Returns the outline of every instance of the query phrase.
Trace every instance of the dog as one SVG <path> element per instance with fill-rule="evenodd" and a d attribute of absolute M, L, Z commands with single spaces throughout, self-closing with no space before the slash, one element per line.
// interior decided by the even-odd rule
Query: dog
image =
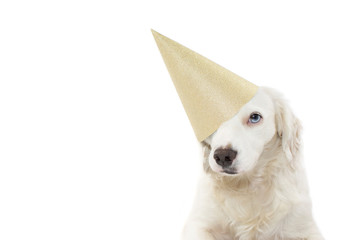
<path fill-rule="evenodd" d="M 281 94 L 272 88 L 260 87 L 256 94 L 248 103 L 244 105 L 234 117 L 224 123 L 211 135 L 201 142 L 204 155 L 203 165 L 204 171 L 200 180 L 194 204 L 182 234 L 182 240 L 324 240 L 312 216 L 311 204 L 301 153 L 302 149 L 301 132 L 302 127 L 298 119 L 294 115 Z"/>

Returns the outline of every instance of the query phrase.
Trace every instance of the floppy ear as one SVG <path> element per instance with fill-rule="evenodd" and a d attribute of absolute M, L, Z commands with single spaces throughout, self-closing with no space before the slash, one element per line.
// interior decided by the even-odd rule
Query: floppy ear
<path fill-rule="evenodd" d="M 210 171 L 210 167 L 208 159 L 211 151 L 211 147 L 205 140 L 200 143 L 202 148 L 203 156 L 203 167 L 205 172 L 209 172 Z"/>
<path fill-rule="evenodd" d="M 302 129 L 300 121 L 295 116 L 286 102 L 278 93 L 274 100 L 275 108 L 275 118 L 277 133 L 281 139 L 282 149 L 286 156 L 289 161 L 295 159 L 300 151 L 301 145 L 301 133 Z"/>

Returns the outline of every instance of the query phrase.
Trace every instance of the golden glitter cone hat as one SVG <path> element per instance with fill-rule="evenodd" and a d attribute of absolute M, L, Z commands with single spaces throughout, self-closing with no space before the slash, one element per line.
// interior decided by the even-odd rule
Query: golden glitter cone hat
<path fill-rule="evenodd" d="M 152 30 L 155 39 L 162 56 L 190 121 L 198 141 L 202 141 L 216 131 L 222 123 L 233 117 L 240 109 L 244 105 L 254 96 L 257 91 L 258 87 L 246 80 L 195 52 L 168 38 Z"/>

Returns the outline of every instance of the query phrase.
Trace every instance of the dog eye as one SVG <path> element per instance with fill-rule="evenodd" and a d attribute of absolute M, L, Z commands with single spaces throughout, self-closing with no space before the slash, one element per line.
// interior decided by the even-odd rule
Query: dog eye
<path fill-rule="evenodd" d="M 251 124 L 255 124 L 259 122 L 261 122 L 259 121 L 263 118 L 262 117 L 259 113 L 252 113 L 250 116 L 249 120 L 247 121 Z"/>

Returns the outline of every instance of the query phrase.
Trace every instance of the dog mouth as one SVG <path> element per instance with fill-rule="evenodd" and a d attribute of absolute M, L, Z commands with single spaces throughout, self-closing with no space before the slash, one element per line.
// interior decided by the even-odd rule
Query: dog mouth
<path fill-rule="evenodd" d="M 228 175 L 233 175 L 238 174 L 238 172 L 232 169 L 223 169 L 225 170 L 221 171 L 221 173 L 230 174 Z"/>

